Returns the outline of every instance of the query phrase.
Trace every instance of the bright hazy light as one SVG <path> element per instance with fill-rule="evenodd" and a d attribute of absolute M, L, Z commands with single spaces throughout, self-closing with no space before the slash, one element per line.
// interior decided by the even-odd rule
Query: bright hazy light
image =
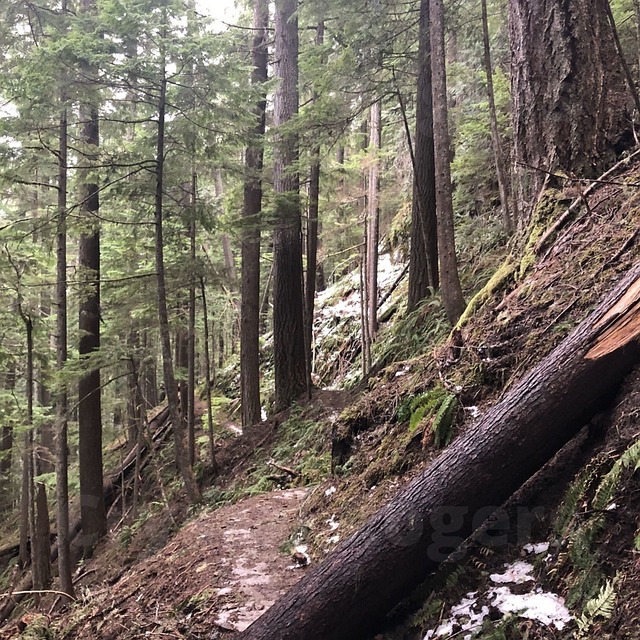
<path fill-rule="evenodd" d="M 236 6 L 236 0 L 197 0 L 197 4 L 198 8 L 202 13 L 222 22 L 228 22 L 232 23 L 238 16 L 239 10 Z"/>

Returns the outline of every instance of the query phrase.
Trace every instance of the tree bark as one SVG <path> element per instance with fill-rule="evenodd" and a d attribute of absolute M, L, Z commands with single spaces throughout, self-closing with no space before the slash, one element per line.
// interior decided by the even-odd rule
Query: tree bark
<path fill-rule="evenodd" d="M 13 439 L 14 441 L 13 427 L 5 424 L 2 428 L 0 440 L 0 514 L 11 511 L 12 499 L 11 473 L 13 454 Z M 10 392 L 14 392 L 16 379 L 15 362 L 10 361 L 4 376 L 4 389 Z"/>
<path fill-rule="evenodd" d="M 192 172 L 191 179 L 190 216 L 189 232 L 191 273 L 190 278 L 189 291 L 187 357 L 188 378 L 187 385 L 187 418 L 186 422 L 189 462 L 193 466 L 196 460 L 195 425 L 196 351 L 195 347 L 196 342 L 196 231 L 197 183 L 197 176 L 194 168 Z"/>
<path fill-rule="evenodd" d="M 101 380 L 100 369 L 94 368 L 83 374 L 78 382 L 79 464 L 83 540 L 88 554 L 107 530 L 107 522 L 102 490 L 103 486 Z M 79 307 L 79 353 L 81 358 L 94 355 L 100 348 L 100 234 L 98 221 L 96 217 L 99 211 L 99 187 L 91 171 L 86 171 L 81 184 L 81 212 L 84 230 L 80 236 L 78 258 L 83 285 Z M 80 135 L 83 146 L 84 161 L 88 164 L 96 163 L 99 145 L 99 117 L 94 85 L 86 89 L 87 94 L 81 107 L 82 130 Z M 81 8 L 86 17 L 96 12 L 95 0 L 82 0 Z M 83 62 L 83 74 L 90 82 L 96 78 L 96 70 L 89 62 Z"/>
<path fill-rule="evenodd" d="M 607 17 L 606 0 L 538 0 L 509 0 L 509 13 L 511 49 L 511 74 L 515 161 L 520 164 L 517 173 L 517 187 L 521 213 L 530 214 L 530 204 L 537 195 L 546 175 L 536 169 L 572 172 L 582 177 L 594 177 L 621 151 L 633 143 L 628 100 L 629 94 L 615 48 L 612 30 Z"/>
<path fill-rule="evenodd" d="M 445 50 L 444 11 L 443 0 L 430 0 L 430 24 L 434 133 L 434 142 L 436 177 L 436 197 L 438 213 L 437 227 L 439 256 L 440 278 L 444 306 L 450 323 L 454 326 L 465 307 L 458 271 L 455 243 L 454 216 L 452 198 L 452 188 L 450 168 L 450 141 L 448 119 Z"/>
<path fill-rule="evenodd" d="M 433 131 L 433 115 L 430 32 L 429 21 L 429 0 L 420 0 L 420 11 L 418 55 L 418 76 L 416 101 L 416 126 L 413 159 L 414 178 L 413 183 L 409 277 L 407 311 L 412 312 L 429 293 L 429 288 L 439 289 L 437 222 L 435 182 L 435 165 Z"/>
<path fill-rule="evenodd" d="M 380 180 L 380 160 L 382 125 L 381 112 L 382 107 L 381 100 L 377 100 L 370 108 L 370 151 L 374 156 L 370 161 L 368 185 L 367 212 L 367 234 L 366 285 L 367 293 L 366 298 L 368 307 L 367 311 L 368 331 L 370 343 L 374 342 L 378 328 L 377 314 L 378 300 L 378 263 Z"/>
<path fill-rule="evenodd" d="M 279 82 L 274 101 L 274 117 L 276 129 L 276 143 L 274 153 L 274 177 L 275 207 L 273 303 L 275 384 L 275 407 L 277 411 L 287 408 L 306 389 L 306 378 L 303 313 L 303 282 L 301 224 L 299 193 L 299 178 L 296 167 L 298 159 L 298 138 L 297 133 L 283 129 L 298 113 L 298 25 L 296 0 L 277 0 L 275 4 L 275 68 Z"/>
<path fill-rule="evenodd" d="M 67 240 L 66 221 L 67 215 L 68 147 L 67 96 L 64 87 L 61 92 L 62 111 L 60 117 L 59 140 L 57 209 L 58 216 L 56 234 L 56 278 L 55 297 L 56 319 L 56 368 L 59 373 L 65 368 L 68 352 L 67 327 Z M 72 564 L 69 539 L 68 444 L 68 426 L 67 422 L 68 398 L 66 385 L 60 380 L 55 400 L 56 414 L 56 517 L 58 541 L 58 571 L 60 583 L 60 590 L 73 598 Z M 66 18 L 67 2 L 63 0 L 62 12 Z"/>
<path fill-rule="evenodd" d="M 51 540 L 50 523 L 45 486 L 43 483 L 38 483 L 36 495 L 36 509 L 35 507 L 36 521 L 35 531 L 34 578 L 37 574 L 38 580 L 34 580 L 34 589 L 39 590 L 48 589 L 51 585 L 52 581 L 52 577 L 50 553 Z"/>
<path fill-rule="evenodd" d="M 309 196 L 306 244 L 307 266 L 305 284 L 305 307 L 304 311 L 305 329 L 305 348 L 308 398 L 311 398 L 312 382 L 311 377 L 313 366 L 313 356 L 312 352 L 313 334 L 314 309 L 316 290 L 317 260 L 318 253 L 320 174 L 321 169 L 320 160 L 320 145 L 314 145 L 310 152 L 311 160 L 309 182 Z M 323 47 L 325 26 L 322 20 L 317 24 L 315 45 L 319 47 Z M 314 90 L 313 102 L 317 102 L 318 94 Z"/>
<path fill-rule="evenodd" d="M 612 399 L 624 376 L 640 361 L 640 262 L 557 348 L 504 395 L 502 399 L 435 460 L 421 475 L 366 523 L 364 527 L 309 573 L 240 636 L 240 640 L 357 640 L 375 632 L 387 612 L 415 588 L 495 510 L 579 431 L 588 420 Z"/>
<path fill-rule="evenodd" d="M 487 85 L 487 94 L 489 105 L 489 111 L 492 147 L 501 203 L 502 218 L 506 231 L 510 234 L 514 233 L 515 223 L 515 213 L 511 211 L 509 189 L 498 125 L 493 82 L 493 71 L 491 57 L 487 10 L 487 0 L 481 0 L 482 27 L 483 33 L 483 56 Z"/>
<path fill-rule="evenodd" d="M 207 305 L 205 282 L 201 275 L 200 281 L 202 305 L 203 321 L 204 330 L 203 334 L 206 389 L 207 412 L 208 424 L 208 432 L 210 453 L 211 465 L 213 472 L 217 473 L 218 469 L 215 451 L 214 423 L 213 418 L 211 389 L 212 385 L 211 372 L 211 361 L 209 345 L 209 323 Z"/>
<path fill-rule="evenodd" d="M 240 347 L 242 427 L 246 427 L 261 422 L 259 355 L 260 295 L 260 251 L 262 192 L 262 179 L 266 115 L 266 93 L 261 88 L 261 95 L 253 111 L 256 119 L 251 142 L 246 149 L 245 166 L 247 174 L 245 178 L 241 251 L 242 262 Z M 268 77 L 268 52 L 267 43 L 269 16 L 267 0 L 254 0 L 251 83 L 253 87 L 264 87 Z"/>

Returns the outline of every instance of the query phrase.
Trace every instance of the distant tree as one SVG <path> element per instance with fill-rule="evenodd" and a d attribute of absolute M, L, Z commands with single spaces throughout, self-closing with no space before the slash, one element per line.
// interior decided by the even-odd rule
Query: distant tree
<path fill-rule="evenodd" d="M 368 340 L 372 343 L 375 339 L 378 329 L 377 309 L 378 305 L 378 266 L 379 252 L 378 248 L 380 231 L 380 191 L 382 132 L 382 102 L 379 98 L 371 106 L 369 112 L 369 150 L 372 156 L 369 162 L 367 185 L 366 228 L 366 273 L 365 278 L 367 310 L 366 311 Z M 369 361 L 368 369 L 372 365 Z"/>
<path fill-rule="evenodd" d="M 260 251 L 262 195 L 262 178 L 266 113 L 266 84 L 268 71 L 268 33 L 269 13 L 267 0 L 253 0 L 253 29 L 251 55 L 252 59 L 251 85 L 259 90 L 260 96 L 254 108 L 255 123 L 245 154 L 246 175 L 244 183 L 241 256 L 242 254 L 240 350 L 242 424 L 245 428 L 261 421 L 259 354 L 260 294 Z"/>
<path fill-rule="evenodd" d="M 86 168 L 82 171 L 80 202 L 83 224 L 79 242 L 78 259 L 81 279 L 83 283 L 79 305 L 79 355 L 87 358 L 99 352 L 101 315 L 100 300 L 100 264 L 99 187 L 93 165 L 98 165 L 99 135 L 98 97 L 96 92 L 97 70 L 90 60 L 90 50 L 80 65 L 81 78 L 87 82 L 80 106 L 81 128 L 80 136 L 81 150 Z M 79 402 L 78 407 L 81 508 L 83 542 L 89 550 L 107 532 L 107 524 L 103 490 L 101 375 L 99 367 L 90 365 L 89 370 L 81 376 L 78 385 Z M 81 0 L 81 10 L 87 25 L 93 25 L 92 17 L 97 11 L 96 0 Z"/>
<path fill-rule="evenodd" d="M 304 311 L 305 329 L 305 349 L 308 393 L 310 397 L 312 386 L 311 376 L 313 364 L 312 351 L 314 312 L 318 263 L 319 223 L 320 191 L 321 163 L 320 154 L 321 150 L 320 143 L 312 144 L 310 152 L 311 159 L 309 172 L 308 211 L 306 242 L 306 249 L 307 263 L 305 285 L 305 307 Z M 324 43 L 325 25 L 324 20 L 320 20 L 317 25 L 315 43 L 317 47 L 322 47 Z M 312 99 L 314 105 L 319 101 L 319 92 L 314 87 Z"/>
<path fill-rule="evenodd" d="M 418 55 L 418 74 L 416 100 L 416 118 L 415 133 L 412 157 L 414 177 L 413 182 L 408 302 L 408 312 L 414 310 L 427 295 L 430 287 L 436 290 L 439 286 L 437 225 L 435 185 L 435 165 L 433 135 L 433 117 L 429 7 L 429 0 L 421 0 L 420 7 Z"/>
<path fill-rule="evenodd" d="M 274 121 L 276 128 L 276 137 L 274 153 L 275 226 L 273 245 L 274 251 L 273 302 L 275 383 L 275 405 L 277 411 L 287 407 L 306 389 L 306 377 L 303 314 L 303 285 L 301 223 L 299 192 L 299 179 L 296 166 L 298 159 L 298 135 L 292 127 L 292 120 L 298 111 L 298 25 L 296 0 L 277 0 L 275 4 L 275 60 L 276 76 L 279 81 L 274 100 Z"/>
<path fill-rule="evenodd" d="M 509 186 L 499 132 L 493 82 L 493 68 L 491 59 L 490 42 L 487 9 L 487 0 L 481 0 L 481 13 L 483 37 L 483 59 L 486 77 L 487 89 L 487 95 L 489 103 L 489 112 L 491 128 L 491 139 L 501 204 L 502 217 L 505 228 L 509 234 L 513 233 L 515 225 L 515 213 L 511 210 Z"/>
<path fill-rule="evenodd" d="M 438 212 L 438 241 L 440 277 L 444 306 L 450 323 L 455 324 L 464 310 L 465 306 L 459 277 L 455 243 L 454 220 L 450 166 L 450 144 L 447 99 L 445 51 L 444 9 L 443 0 L 431 0 L 430 5 L 432 86 L 433 94 L 434 141 L 436 178 L 436 196 Z"/>

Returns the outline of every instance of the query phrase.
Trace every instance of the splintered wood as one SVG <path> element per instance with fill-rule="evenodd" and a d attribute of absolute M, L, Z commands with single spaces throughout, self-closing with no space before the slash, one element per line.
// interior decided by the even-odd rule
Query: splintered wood
<path fill-rule="evenodd" d="M 609 354 L 618 349 L 623 347 L 640 336 L 640 278 L 637 278 L 622 297 L 600 321 L 596 324 L 595 329 L 604 329 L 593 346 L 586 355 L 587 359 L 596 360 Z"/>

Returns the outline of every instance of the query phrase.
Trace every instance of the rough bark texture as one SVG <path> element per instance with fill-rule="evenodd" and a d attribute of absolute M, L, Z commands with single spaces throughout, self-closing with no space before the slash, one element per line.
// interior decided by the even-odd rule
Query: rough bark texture
<path fill-rule="evenodd" d="M 88 552 L 107 531 L 107 522 L 102 490 L 103 479 L 101 398 L 101 375 L 99 369 L 92 369 L 81 377 L 78 384 L 79 466 L 83 539 Z M 99 211 L 99 188 L 91 172 L 86 172 L 81 187 L 81 210 L 85 228 L 80 237 L 78 258 L 83 284 L 79 306 L 79 357 L 92 355 L 100 349 L 100 232 L 96 216 Z M 90 87 L 86 101 L 81 107 L 82 130 L 81 137 L 83 145 L 84 162 L 89 165 L 97 161 L 99 142 L 99 117 L 92 86 Z M 93 14 L 96 8 L 95 0 L 82 0 L 81 9 L 85 15 Z M 83 63 L 83 73 L 89 80 L 96 76 L 95 68 L 88 63 Z"/>
<path fill-rule="evenodd" d="M 298 25 L 296 0 L 278 0 L 275 4 L 275 68 L 279 82 L 274 101 L 274 112 L 275 124 L 278 128 L 274 157 L 274 188 L 276 196 L 275 207 L 276 224 L 273 243 L 274 255 L 273 300 L 275 387 L 275 409 L 283 410 L 306 389 L 306 377 L 303 316 L 303 291 L 302 250 L 299 192 L 299 178 L 295 168 L 298 158 L 298 139 L 296 134 L 284 128 L 298 112 Z"/>
<path fill-rule="evenodd" d="M 515 150 L 515 160 L 528 166 L 518 166 L 519 194 L 525 205 L 525 213 L 532 208 L 526 206 L 537 194 L 546 175 L 534 169 L 571 171 L 580 176 L 592 177 L 612 160 L 612 156 L 632 143 L 628 113 L 628 92 L 615 48 L 612 30 L 607 18 L 606 0 L 510 0 L 509 11 L 512 59 L 511 72 Z"/>
<path fill-rule="evenodd" d="M 437 227 L 440 275 L 443 303 L 450 323 L 454 325 L 464 310 L 465 304 L 459 278 L 455 244 L 454 218 L 452 198 L 452 188 L 450 166 L 450 141 L 448 121 L 447 90 L 446 80 L 444 14 L 443 0 L 430 0 L 431 63 L 432 75 L 435 164 L 436 174 L 436 196 L 438 216 Z"/>
<path fill-rule="evenodd" d="M 547 357 L 506 393 L 501 400 L 445 451 L 402 492 L 299 583 L 240 636 L 241 640 L 355 640 L 375 631 L 387 612 L 414 588 L 520 486 L 548 461 L 600 408 L 610 401 L 626 373 L 640 361 L 640 262 L 587 319 Z M 636 327 L 601 357 L 586 357 L 600 338 L 610 340 L 611 328 L 620 325 Z M 630 292 L 636 283 L 635 300 Z M 634 313 L 635 321 L 624 323 Z M 625 299 L 624 308 L 615 305 Z"/>
<path fill-rule="evenodd" d="M 56 280 L 55 297 L 56 319 L 56 370 L 62 371 L 67 360 L 68 351 L 67 330 L 67 236 L 66 229 L 68 168 L 68 132 L 67 111 L 64 107 L 60 117 L 58 171 L 58 215 L 56 235 Z M 56 415 L 56 517 L 58 536 L 58 571 L 61 591 L 73 597 L 72 565 L 69 538 L 69 500 L 68 477 L 68 425 L 67 421 L 68 397 L 66 386 L 61 383 L 55 399 Z M 61 91 L 61 103 L 66 107 L 66 92 Z M 67 7 L 66 0 L 63 0 L 62 11 L 66 14 Z"/>
<path fill-rule="evenodd" d="M 51 538 L 50 523 L 47 501 L 46 491 L 43 483 L 38 483 L 36 494 L 36 524 L 35 528 L 36 534 L 35 540 L 34 569 L 34 576 L 38 577 L 37 582 L 34 578 L 34 587 L 37 589 L 47 589 L 51 586 L 52 578 L 50 551 Z"/>
<path fill-rule="evenodd" d="M 241 352 L 240 365 L 241 369 L 242 423 L 244 427 L 261 422 L 259 359 L 260 285 L 260 216 L 262 205 L 263 139 L 265 131 L 266 96 L 262 95 L 253 112 L 256 118 L 252 143 L 247 147 L 245 161 L 246 175 L 244 189 L 243 224 L 241 249 L 242 263 L 241 302 L 241 322 L 240 333 Z M 267 33 L 269 18 L 267 0 L 254 0 L 252 55 L 253 68 L 251 78 L 252 86 L 264 86 L 267 80 L 268 65 Z"/>
<path fill-rule="evenodd" d="M 416 125 L 414 147 L 414 175 L 412 205 L 410 258 L 408 300 L 408 312 L 412 311 L 429 294 L 429 287 L 439 288 L 437 224 L 435 185 L 435 166 L 433 132 L 433 114 L 431 68 L 431 50 L 429 24 L 429 0 L 421 0 L 420 7 L 417 93 L 416 98 Z"/>

